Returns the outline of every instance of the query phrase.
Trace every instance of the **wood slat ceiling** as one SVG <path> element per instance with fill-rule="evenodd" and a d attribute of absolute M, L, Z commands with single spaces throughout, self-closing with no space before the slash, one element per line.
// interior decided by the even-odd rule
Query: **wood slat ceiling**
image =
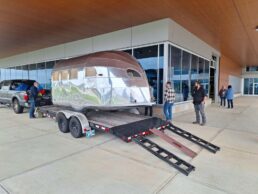
<path fill-rule="evenodd" d="M 0 0 L 0 58 L 6 57 L 30 51 L 97 35 L 160 19 L 169 17 L 190 31 L 215 48 L 241 65 L 258 65 L 258 33 L 254 30 L 258 23 L 258 0 L 156 0 L 53 0 Z"/>

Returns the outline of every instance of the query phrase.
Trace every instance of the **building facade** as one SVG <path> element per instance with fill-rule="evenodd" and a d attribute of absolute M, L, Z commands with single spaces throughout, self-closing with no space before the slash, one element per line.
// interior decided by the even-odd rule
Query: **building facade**
<path fill-rule="evenodd" d="M 6 58 L 0 60 L 0 80 L 17 79 L 30 79 L 37 80 L 44 88 L 51 88 L 51 72 L 54 65 L 60 60 L 87 54 L 94 52 L 106 50 L 122 50 L 134 56 L 139 62 L 145 71 L 150 85 L 153 87 L 153 93 L 157 104 L 163 104 L 163 96 L 164 86 L 167 81 L 171 81 L 176 91 L 176 102 L 182 102 L 191 100 L 191 91 L 196 80 L 200 80 L 210 98 L 215 99 L 217 96 L 219 84 L 219 65 L 220 53 L 216 50 L 172 20 L 170 19 L 164 19 L 156 21 L 101 35 L 89 38 L 67 43 L 43 49 Z"/>
<path fill-rule="evenodd" d="M 258 66 L 247 66 L 242 69 L 243 85 L 242 91 L 243 95 L 250 96 L 257 96 L 258 94 Z"/>

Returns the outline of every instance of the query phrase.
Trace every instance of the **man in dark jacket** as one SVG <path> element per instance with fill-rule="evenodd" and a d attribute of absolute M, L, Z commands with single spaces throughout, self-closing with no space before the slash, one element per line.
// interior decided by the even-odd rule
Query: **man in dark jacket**
<path fill-rule="evenodd" d="M 29 117 L 31 118 L 35 118 L 34 114 L 35 110 L 35 105 L 36 99 L 38 95 L 38 86 L 39 86 L 38 82 L 34 82 L 33 86 L 32 87 L 31 85 L 29 98 L 30 104 Z"/>
<path fill-rule="evenodd" d="M 192 93 L 193 98 L 193 102 L 196 115 L 196 121 L 193 122 L 193 124 L 198 124 L 202 125 L 202 126 L 206 124 L 206 118 L 204 110 L 205 99 L 206 95 L 205 91 L 202 86 L 201 86 L 199 81 L 196 81 L 195 84 L 195 86 Z M 202 122 L 200 122 L 200 114 L 202 118 Z"/>

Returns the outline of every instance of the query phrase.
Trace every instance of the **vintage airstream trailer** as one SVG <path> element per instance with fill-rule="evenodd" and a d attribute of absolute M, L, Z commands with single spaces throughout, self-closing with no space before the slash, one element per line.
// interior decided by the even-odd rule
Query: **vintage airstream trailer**
<path fill-rule="evenodd" d="M 151 97 L 148 83 L 145 72 L 135 58 L 125 52 L 119 51 L 103 51 L 61 61 L 54 66 L 52 74 L 52 99 L 54 105 L 71 107 L 77 110 L 81 110 L 87 108 L 105 109 L 110 110 L 151 105 Z"/>

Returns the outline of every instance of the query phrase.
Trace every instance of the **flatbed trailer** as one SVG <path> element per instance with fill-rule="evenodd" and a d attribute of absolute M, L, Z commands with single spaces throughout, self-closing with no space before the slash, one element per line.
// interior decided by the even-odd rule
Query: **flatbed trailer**
<path fill-rule="evenodd" d="M 196 168 L 190 164 L 169 151 L 160 146 L 146 137 L 148 135 L 153 134 L 158 136 L 173 146 L 177 148 L 186 154 L 191 157 L 195 157 L 197 154 L 176 140 L 164 133 L 164 130 L 168 130 L 204 148 L 213 153 L 215 153 L 221 149 L 219 147 L 192 134 L 161 119 L 156 117 L 152 117 L 131 113 L 127 111 L 78 111 L 74 110 L 69 107 L 64 107 L 51 105 L 51 106 L 40 107 L 40 112 L 45 116 L 55 119 L 61 132 L 70 132 L 72 136 L 76 138 L 80 137 L 85 133 L 87 137 L 95 134 L 95 130 L 99 130 L 112 133 L 113 134 L 126 142 L 134 142 L 162 160 L 182 173 L 186 175 L 190 174 Z"/>

